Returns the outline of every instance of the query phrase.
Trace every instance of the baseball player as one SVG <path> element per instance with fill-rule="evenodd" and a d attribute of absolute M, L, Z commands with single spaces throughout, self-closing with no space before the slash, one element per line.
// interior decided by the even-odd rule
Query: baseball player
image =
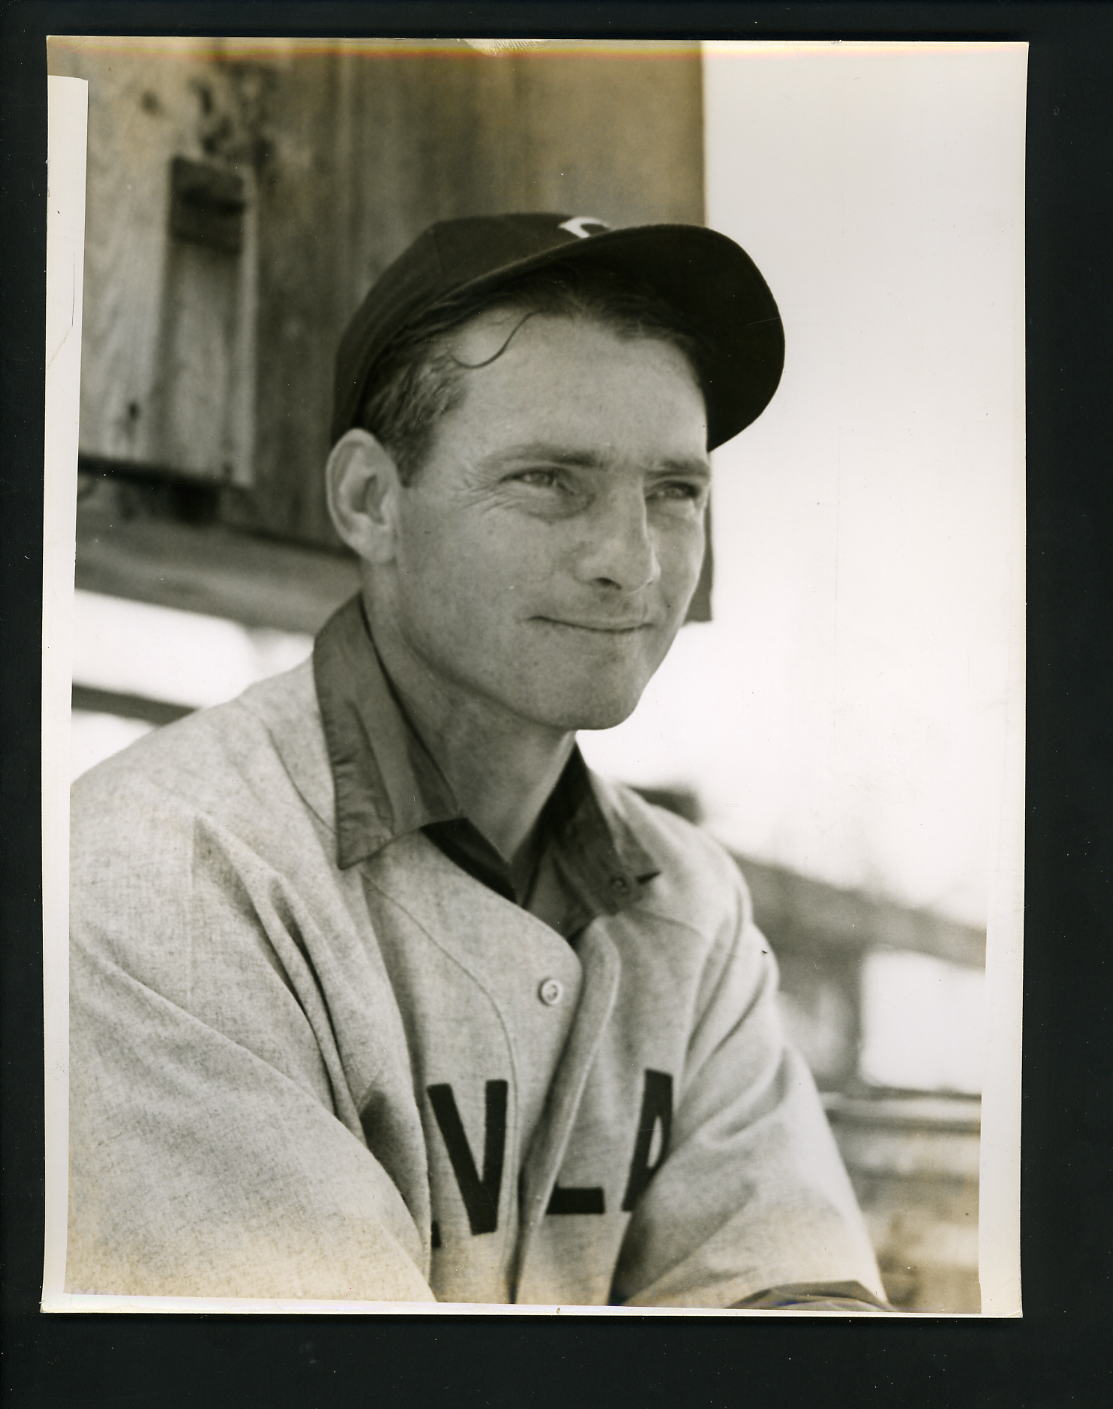
<path fill-rule="evenodd" d="M 775 1000 L 775 967 L 734 862 L 704 832 L 589 773 L 574 742 L 577 729 L 612 727 L 630 714 L 684 619 L 703 559 L 710 450 L 752 423 L 776 391 L 784 353 L 778 308 L 753 262 L 733 241 L 699 226 L 614 228 L 580 217 L 529 213 L 435 224 L 380 276 L 353 317 L 339 347 L 327 495 L 338 534 L 359 559 L 361 592 L 325 625 L 306 664 L 144 739 L 83 777 L 74 794 L 69 1291 L 125 1294 L 625 1306 L 877 1308 L 882 1291 L 870 1246 L 808 1071 L 782 1035 Z"/>

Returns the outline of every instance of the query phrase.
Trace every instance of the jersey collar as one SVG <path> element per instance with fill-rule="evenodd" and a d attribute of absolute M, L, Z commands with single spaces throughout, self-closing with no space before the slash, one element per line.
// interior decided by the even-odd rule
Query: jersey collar
<path fill-rule="evenodd" d="M 314 675 L 335 792 L 338 866 L 345 869 L 376 854 L 391 841 L 420 829 L 465 819 L 449 784 L 406 716 L 381 665 L 358 596 L 339 609 L 316 636 L 313 659 Z M 555 861 L 576 910 L 613 913 L 635 900 L 641 884 L 659 874 L 659 867 L 633 831 L 592 784 L 591 774 L 576 748 L 542 814 L 543 846 L 553 847 Z"/>

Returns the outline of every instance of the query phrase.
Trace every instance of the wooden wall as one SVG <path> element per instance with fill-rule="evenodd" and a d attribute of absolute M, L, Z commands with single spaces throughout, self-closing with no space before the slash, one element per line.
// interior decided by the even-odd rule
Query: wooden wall
<path fill-rule="evenodd" d="M 50 69 L 90 80 L 86 295 L 81 437 L 82 467 L 96 477 L 81 522 L 100 515 L 91 554 L 105 556 L 104 524 L 153 512 L 173 519 L 183 500 L 136 492 L 135 482 L 186 483 L 204 492 L 214 526 L 315 547 L 334 547 L 322 493 L 335 345 L 340 329 L 374 277 L 432 220 L 495 210 L 551 208 L 619 223 L 703 219 L 701 83 L 695 45 L 582 45 L 490 54 L 462 43 L 78 39 L 51 40 Z M 209 189 L 184 197 L 187 218 L 203 203 L 201 241 L 182 220 L 171 177 L 175 157 L 195 163 Z M 128 552 L 118 533 L 111 554 Z M 116 591 L 128 574 L 117 566 Z"/>

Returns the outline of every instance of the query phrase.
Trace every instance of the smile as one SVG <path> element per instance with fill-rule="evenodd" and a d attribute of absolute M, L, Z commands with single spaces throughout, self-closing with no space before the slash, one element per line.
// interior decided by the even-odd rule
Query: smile
<path fill-rule="evenodd" d="M 536 619 L 551 625 L 573 630 L 590 632 L 599 634 L 616 635 L 631 634 L 647 628 L 652 624 L 644 620 L 609 622 L 593 622 L 540 617 Z"/>

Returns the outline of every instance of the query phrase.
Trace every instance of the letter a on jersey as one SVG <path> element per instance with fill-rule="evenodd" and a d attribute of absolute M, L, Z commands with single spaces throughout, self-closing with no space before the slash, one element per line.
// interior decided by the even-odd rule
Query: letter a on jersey
<path fill-rule="evenodd" d="M 633 1210 L 652 1177 L 663 1162 L 668 1151 L 673 1108 L 671 1075 L 646 1068 L 642 1101 L 634 1147 L 622 1209 L 627 1212 Z M 659 1140 L 656 1158 L 651 1163 L 650 1156 L 656 1134 Z"/>

